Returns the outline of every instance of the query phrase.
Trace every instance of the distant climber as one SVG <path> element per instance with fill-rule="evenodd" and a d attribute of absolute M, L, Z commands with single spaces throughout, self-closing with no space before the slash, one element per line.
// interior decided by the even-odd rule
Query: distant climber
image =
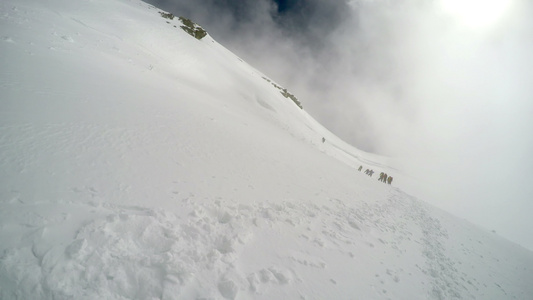
<path fill-rule="evenodd" d="M 325 143 L 326 140 L 323 136 L 322 139 L 322 143 Z"/>
<path fill-rule="evenodd" d="M 387 181 L 387 182 L 390 186 L 393 180 L 393 177 L 392 176 L 388 176 Z"/>
<path fill-rule="evenodd" d="M 370 170 L 368 174 L 371 178 L 374 172 L 373 170 Z"/>
<path fill-rule="evenodd" d="M 384 176 L 385 176 L 384 172 L 382 172 L 381 171 L 380 176 L 378 180 L 379 181 L 385 182 L 385 180 Z"/>
<path fill-rule="evenodd" d="M 362 169 L 362 164 L 358 169 L 359 173 Z"/>

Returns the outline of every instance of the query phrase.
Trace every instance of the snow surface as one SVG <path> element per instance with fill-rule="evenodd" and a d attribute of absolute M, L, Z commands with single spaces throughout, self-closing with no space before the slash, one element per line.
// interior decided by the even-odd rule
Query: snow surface
<path fill-rule="evenodd" d="M 198 41 L 180 29 L 181 21 L 162 18 L 159 9 L 137 0 L 2 0 L 0 10 L 0 299 L 533 299 L 533 253 L 521 247 L 433 207 L 401 191 L 402 184 L 409 185 L 408 176 L 390 167 L 387 159 L 354 149 L 334 136 L 267 81 L 266 77 L 217 43 L 209 36 Z M 396 176 L 391 187 L 356 170 L 360 166 Z"/>

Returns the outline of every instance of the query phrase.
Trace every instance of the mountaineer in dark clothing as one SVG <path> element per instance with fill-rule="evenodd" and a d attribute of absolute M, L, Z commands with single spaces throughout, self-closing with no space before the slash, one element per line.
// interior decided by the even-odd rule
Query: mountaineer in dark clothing
<path fill-rule="evenodd" d="M 384 182 L 385 182 L 385 175 L 383 171 L 382 173 L 381 171 L 380 176 L 378 180 Z"/>

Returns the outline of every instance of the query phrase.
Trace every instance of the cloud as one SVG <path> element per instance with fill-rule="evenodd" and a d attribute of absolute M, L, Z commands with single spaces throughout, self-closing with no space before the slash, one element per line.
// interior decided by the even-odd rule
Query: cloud
<path fill-rule="evenodd" d="M 527 1 L 517 0 L 500 22 L 480 28 L 471 28 L 461 23 L 461 19 L 439 9 L 438 1 L 344 1 L 297 0 L 283 1 L 282 7 L 269 0 L 200 0 L 196 1 L 174 0 L 151 0 L 153 4 L 179 15 L 184 15 L 201 24 L 215 39 L 298 96 L 307 111 L 328 128 L 343 139 L 361 149 L 397 157 L 403 169 L 427 182 L 427 200 L 468 219 L 486 226 L 496 226 L 498 231 L 523 242 L 526 235 L 533 236 L 533 231 L 516 230 L 521 219 L 514 219 L 518 211 L 533 210 L 531 189 L 525 188 L 533 178 L 531 174 L 533 146 L 533 89 L 530 81 L 533 76 L 533 28 L 530 18 L 532 7 Z"/>

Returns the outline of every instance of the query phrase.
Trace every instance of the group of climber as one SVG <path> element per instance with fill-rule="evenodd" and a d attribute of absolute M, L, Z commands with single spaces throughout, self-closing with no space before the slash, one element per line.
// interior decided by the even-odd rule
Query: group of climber
<path fill-rule="evenodd" d="M 390 185 L 392 182 L 393 178 L 392 176 L 388 176 L 386 173 L 382 172 L 380 174 L 380 178 L 378 180 L 383 182 L 384 183 L 388 183 Z"/>
<path fill-rule="evenodd" d="M 386 174 L 387 173 L 381 172 L 378 180 L 384 183 L 388 183 L 390 186 L 393 180 L 393 177 Z M 374 171 L 366 168 L 365 173 L 371 177 L 373 176 Z M 358 171 L 362 171 L 362 167 L 361 165 L 358 169 Z"/>

